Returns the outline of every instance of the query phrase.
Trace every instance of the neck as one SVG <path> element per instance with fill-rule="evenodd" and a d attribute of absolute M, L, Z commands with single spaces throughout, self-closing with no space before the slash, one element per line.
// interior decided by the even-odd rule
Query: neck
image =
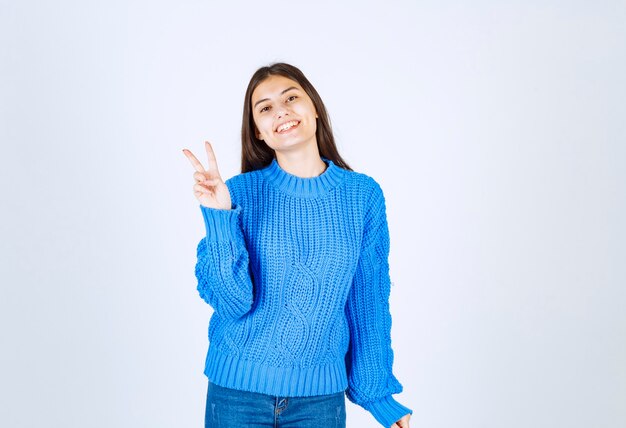
<path fill-rule="evenodd" d="M 318 154 L 314 156 L 299 154 L 286 155 L 278 153 L 276 155 L 276 161 L 282 170 L 290 174 L 300 178 L 313 178 L 322 174 L 326 170 L 327 165 Z"/>

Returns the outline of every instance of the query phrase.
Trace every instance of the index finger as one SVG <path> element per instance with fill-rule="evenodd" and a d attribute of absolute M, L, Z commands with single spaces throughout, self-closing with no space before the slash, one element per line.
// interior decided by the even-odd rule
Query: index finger
<path fill-rule="evenodd" d="M 190 161 L 196 170 L 196 171 L 201 172 L 205 172 L 205 171 L 202 165 L 194 155 L 188 150 L 183 148 L 183 152 Z"/>

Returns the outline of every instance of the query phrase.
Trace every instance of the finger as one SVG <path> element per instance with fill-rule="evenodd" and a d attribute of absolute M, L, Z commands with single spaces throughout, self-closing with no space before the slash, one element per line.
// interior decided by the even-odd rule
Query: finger
<path fill-rule="evenodd" d="M 183 148 L 183 152 L 185 155 L 190 161 L 196 170 L 196 171 L 201 172 L 205 172 L 205 170 L 199 161 L 189 150 Z"/>
<path fill-rule="evenodd" d="M 201 184 L 195 184 L 193 187 L 194 191 L 196 192 L 200 192 L 203 194 L 211 194 L 212 192 L 207 188 Z"/>
<path fill-rule="evenodd" d="M 207 141 L 205 141 L 205 147 L 207 155 L 208 160 L 208 164 L 207 171 L 208 171 L 218 176 L 220 175 L 219 172 L 216 159 L 211 144 Z"/>
<path fill-rule="evenodd" d="M 196 182 L 197 183 L 201 183 L 207 185 L 215 186 L 221 182 L 221 178 L 217 177 L 209 178 L 207 178 L 206 173 L 195 172 L 193 176 Z"/>
<path fill-rule="evenodd" d="M 206 179 L 201 183 L 203 184 L 213 186 L 215 186 L 221 182 L 221 179 L 219 178 L 209 178 L 211 179 Z"/>
<path fill-rule="evenodd" d="M 193 175 L 194 180 L 197 182 L 202 182 L 206 180 L 207 178 L 205 173 L 196 171 Z"/>

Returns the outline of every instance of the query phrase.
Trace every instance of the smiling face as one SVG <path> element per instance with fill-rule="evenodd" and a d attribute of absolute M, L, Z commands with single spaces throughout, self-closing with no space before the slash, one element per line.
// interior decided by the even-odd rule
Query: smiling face
<path fill-rule="evenodd" d="M 285 150 L 304 147 L 309 144 L 317 145 L 316 134 L 317 125 L 316 121 L 317 113 L 314 104 L 308 95 L 296 81 L 280 75 L 272 75 L 260 83 L 253 92 L 251 98 L 253 119 L 256 127 L 255 134 L 258 139 L 262 140 L 273 150 Z"/>

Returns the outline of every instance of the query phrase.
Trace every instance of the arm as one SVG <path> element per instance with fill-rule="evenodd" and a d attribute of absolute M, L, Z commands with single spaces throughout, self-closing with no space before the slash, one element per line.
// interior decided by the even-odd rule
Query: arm
<path fill-rule="evenodd" d="M 253 286 L 249 271 L 249 258 L 241 226 L 241 219 L 242 207 L 234 203 L 231 210 L 225 210 L 210 208 L 200 205 L 206 228 L 206 236 L 200 240 L 197 249 L 197 260 L 195 271 L 198 282 L 197 289 L 201 297 L 222 317 L 236 319 L 241 317 L 250 311 L 253 301 Z"/>
<path fill-rule="evenodd" d="M 388 257 L 390 244 L 384 196 L 379 184 L 374 182 L 367 208 L 361 252 L 346 305 L 346 315 L 350 331 L 350 344 L 346 359 L 348 378 L 347 396 L 349 400 L 370 412 L 379 423 L 388 428 L 405 415 L 414 412 L 395 400 L 391 394 L 402 392 L 403 388 L 392 372 L 393 358 L 390 333 L 392 320 L 389 308 L 390 283 Z"/>

